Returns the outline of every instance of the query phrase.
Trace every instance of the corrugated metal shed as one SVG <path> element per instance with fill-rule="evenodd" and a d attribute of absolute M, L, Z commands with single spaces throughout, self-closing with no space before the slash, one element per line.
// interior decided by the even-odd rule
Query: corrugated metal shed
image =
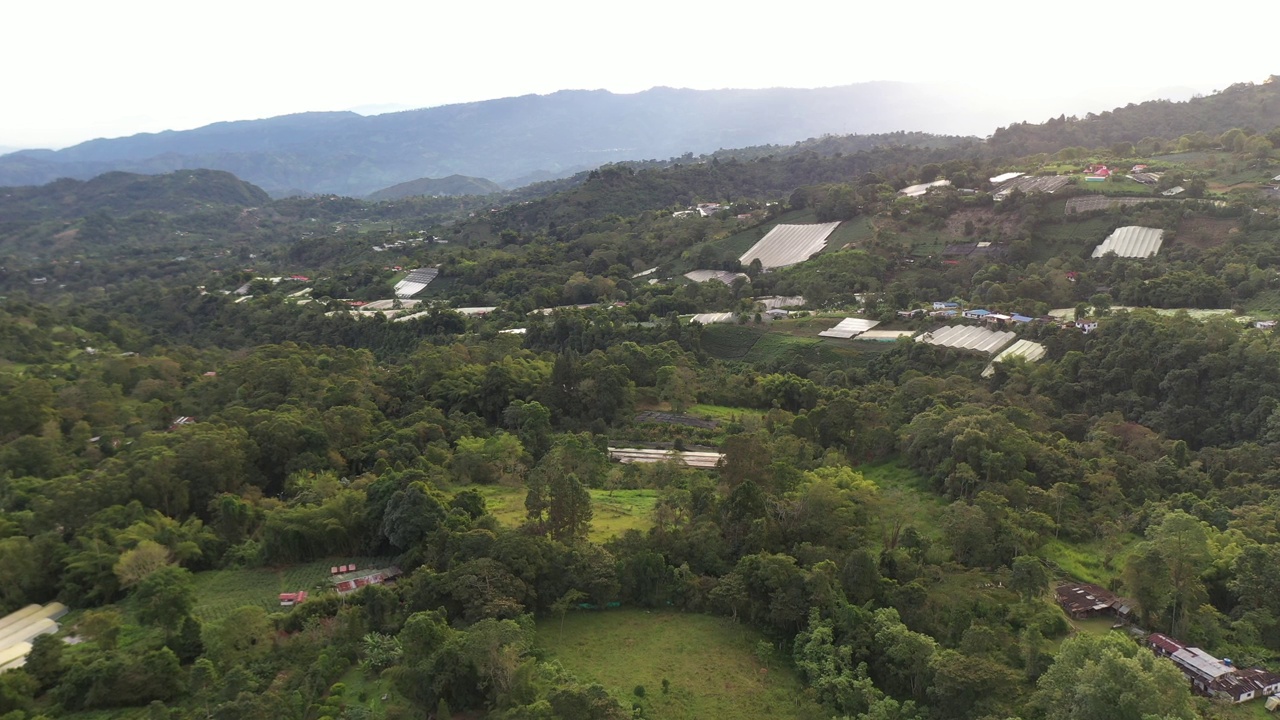
<path fill-rule="evenodd" d="M 981 327 L 957 325 L 958 326 L 947 326 L 923 335 L 918 338 L 922 342 L 939 346 L 971 350 L 986 353 L 994 353 L 1015 339 L 1015 333 L 1006 331 L 994 331 Z"/>
<path fill-rule="evenodd" d="M 879 324 L 879 321 L 870 320 L 859 318 L 846 318 L 838 323 L 834 328 L 818 333 L 822 337 L 827 337 L 848 339 L 872 329 Z"/>
<path fill-rule="evenodd" d="M 1155 255 L 1161 247 L 1164 230 L 1139 226 L 1126 226 L 1117 229 L 1093 250 L 1092 257 L 1096 258 L 1101 257 L 1110 251 L 1121 257 L 1132 258 L 1146 258 Z"/>
<path fill-rule="evenodd" d="M 777 225 L 739 258 L 743 266 L 750 265 L 753 260 L 759 259 L 763 268 L 768 269 L 787 266 L 803 262 L 824 248 L 831 233 L 839 226 L 839 222 L 799 225 Z"/>
<path fill-rule="evenodd" d="M 1035 362 L 1043 358 L 1047 351 L 1046 347 L 1033 341 L 1023 339 L 1016 342 L 997 355 L 982 373 L 982 377 L 988 377 L 994 374 L 994 365 L 1015 357 L 1022 357 L 1028 362 Z"/>

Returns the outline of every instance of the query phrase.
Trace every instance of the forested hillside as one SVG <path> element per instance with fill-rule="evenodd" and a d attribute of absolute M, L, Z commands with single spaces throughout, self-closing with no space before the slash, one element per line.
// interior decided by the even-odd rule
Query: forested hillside
<path fill-rule="evenodd" d="M 0 231 L 0 611 L 59 601 L 71 611 L 34 631 L 0 672 L 0 714 L 7 720 L 141 718 L 485 718 L 525 720 L 716 717 L 887 720 L 1242 720 L 1263 714 L 1261 697 L 1237 704 L 1196 691 L 1177 665 L 1146 647 L 1147 633 L 1160 632 L 1264 678 L 1280 670 L 1280 334 L 1280 201 L 1274 188 L 1280 159 L 1268 127 L 1216 131 L 1206 149 L 1175 153 L 1181 138 L 1160 136 L 1155 147 L 1080 146 L 1069 136 L 1055 154 L 1002 155 L 973 140 L 911 136 L 833 139 L 703 158 L 608 166 L 516 196 L 409 198 L 375 203 L 329 195 L 275 201 L 218 173 L 107 178 L 1 191 L 16 213 Z M 780 225 L 833 224 L 824 246 L 806 259 L 767 271 L 742 256 Z M 1053 590 L 1084 582 L 1124 599 L 1123 608 L 1065 612 Z M 1163 231 L 1153 256 L 1093 254 L 1116 229 Z M 1009 336 L 993 346 L 942 344 L 948 327 Z M 846 319 L 875 325 L 883 340 L 831 336 Z M 989 180 L 1008 171 L 1034 181 L 1015 191 Z M 402 279 L 431 277 L 418 294 L 396 296 Z M 997 356 L 1022 341 L 1043 352 Z M 692 270 L 724 272 L 703 283 L 685 277 Z"/>

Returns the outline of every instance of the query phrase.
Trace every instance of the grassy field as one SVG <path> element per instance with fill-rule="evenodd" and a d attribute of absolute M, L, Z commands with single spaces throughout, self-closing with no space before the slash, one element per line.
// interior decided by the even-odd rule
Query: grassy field
<path fill-rule="evenodd" d="M 727 619 L 700 615 L 632 610 L 577 612 L 566 617 L 562 626 L 556 619 L 547 620 L 538 624 L 538 644 L 580 679 L 601 683 L 627 707 L 637 701 L 644 709 L 645 717 L 657 720 L 732 718 L 743 720 L 813 720 L 824 716 L 819 707 L 805 701 L 800 683 L 788 666 L 775 658 L 763 664 L 754 651 L 762 636 Z M 662 679 L 670 681 L 669 692 L 663 693 Z M 634 693 L 640 685 L 645 689 L 643 699 Z"/>
<path fill-rule="evenodd" d="M 1073 184 L 1089 191 L 1109 195 L 1144 196 L 1153 194 L 1152 188 L 1148 186 L 1126 178 L 1116 181 L 1108 180 L 1100 182 L 1091 182 L 1085 181 L 1084 176 L 1078 176 Z"/>
<path fill-rule="evenodd" d="M 882 501 L 909 525 L 913 525 L 921 536 L 938 541 L 942 536 L 938 521 L 947 502 L 928 488 L 928 481 L 901 461 L 896 459 L 873 464 L 860 466 L 856 469 L 879 486 Z"/>
<path fill-rule="evenodd" d="M 1112 579 L 1117 578 L 1125 564 L 1126 559 L 1138 541 L 1137 536 L 1127 535 L 1115 541 L 1108 548 L 1108 541 L 1095 541 L 1087 543 L 1069 544 L 1060 540 L 1049 540 L 1041 550 L 1044 558 L 1057 566 L 1062 573 L 1074 578 L 1106 587 Z M 1108 562 L 1108 554 L 1112 555 Z"/>
<path fill-rule="evenodd" d="M 652 526 L 653 513 L 658 498 L 657 491 L 648 489 L 624 490 L 589 489 L 592 501 L 593 518 L 589 535 L 590 541 L 599 542 L 618 536 L 631 529 L 644 531 Z M 470 487 L 480 492 L 485 498 L 487 510 L 504 526 L 513 527 L 520 525 L 526 518 L 525 504 L 526 488 L 497 485 L 475 485 Z"/>
<path fill-rule="evenodd" d="M 687 411 L 687 414 L 699 417 L 703 417 L 722 422 L 735 422 L 747 417 L 752 417 L 759 419 L 765 415 L 764 411 L 755 409 L 703 404 L 692 405 Z"/>
<path fill-rule="evenodd" d="M 269 612 L 279 612 L 278 594 L 306 590 L 311 593 L 327 590 L 329 586 L 330 569 L 333 565 L 354 563 L 360 568 L 382 568 L 390 563 L 391 558 L 359 557 L 342 557 L 279 568 L 262 568 L 239 570 L 221 570 L 196 573 L 194 579 L 197 600 L 193 614 L 203 622 L 213 622 L 221 619 L 240 607 L 249 605 L 262 607 Z"/>
<path fill-rule="evenodd" d="M 852 220 L 843 222 L 828 238 L 827 244 L 822 252 L 827 252 L 839 250 L 850 244 L 859 245 L 875 236 L 875 229 L 869 216 L 860 216 Z"/>

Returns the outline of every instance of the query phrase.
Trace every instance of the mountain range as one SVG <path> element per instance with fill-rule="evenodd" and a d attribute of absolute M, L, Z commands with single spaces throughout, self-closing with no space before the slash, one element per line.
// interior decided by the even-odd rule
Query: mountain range
<path fill-rule="evenodd" d="M 348 112 L 303 113 L 260 120 L 215 123 L 201 128 L 88 141 L 62 150 L 27 150 L 0 157 L 0 185 L 37 185 L 63 177 L 86 179 L 113 169 L 148 174 L 195 168 L 226 170 L 276 195 L 327 193 L 361 196 L 407 181 L 458 175 L 487 178 L 507 187 L 558 177 L 619 160 L 660 159 L 727 148 L 792 142 L 822 135 L 917 130 L 948 133 L 962 114 L 970 127 L 994 128 L 1008 120 L 995 111 L 976 109 L 963 93 L 925 85 L 881 82 L 818 89 L 700 90 L 657 88 L 631 95 L 601 91 L 564 91 L 369 116 Z"/>

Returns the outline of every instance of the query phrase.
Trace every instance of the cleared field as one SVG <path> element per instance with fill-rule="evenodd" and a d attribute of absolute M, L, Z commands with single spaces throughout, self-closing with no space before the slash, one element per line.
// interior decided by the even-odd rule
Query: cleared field
<path fill-rule="evenodd" d="M 720 359 L 733 360 L 742 359 L 765 333 L 763 329 L 755 326 L 745 325 L 727 325 L 705 325 L 701 335 L 702 348 L 711 355 Z"/>
<path fill-rule="evenodd" d="M 618 536 L 631 529 L 645 531 L 653 525 L 653 513 L 658 497 L 657 490 L 611 490 L 590 488 L 593 516 L 589 539 L 597 543 Z M 527 492 L 525 488 L 497 485 L 471 485 L 464 488 L 477 490 L 485 498 L 487 510 L 504 526 L 515 527 L 523 523 L 527 517 L 524 503 Z"/>
<path fill-rule="evenodd" d="M 803 262 L 826 247 L 828 238 L 840 223 L 832 222 L 809 225 L 777 225 L 739 258 L 744 267 L 759 259 L 764 269 L 783 267 Z"/>
<path fill-rule="evenodd" d="M 1041 550 L 1041 555 L 1065 575 L 1086 582 L 1090 582 L 1106 587 L 1112 579 L 1118 578 L 1129 554 L 1138 541 L 1137 536 L 1127 535 L 1114 540 L 1072 544 L 1056 539 L 1048 541 Z"/>
<path fill-rule="evenodd" d="M 551 619 L 538 623 L 538 643 L 565 668 L 584 681 L 599 682 L 626 706 L 637 703 L 644 707 L 644 716 L 656 720 L 734 718 L 740 720 L 816 720 L 824 715 L 819 707 L 806 700 L 801 684 L 787 665 L 776 658 L 764 663 L 754 653 L 762 636 L 727 619 L 700 615 L 631 610 L 579 612 L 568 615 L 563 622 Z M 668 692 L 663 692 L 663 679 L 669 682 Z M 636 688 L 643 687 L 643 697 L 636 695 Z"/>
<path fill-rule="evenodd" d="M 856 468 L 865 478 L 874 482 L 880 489 L 880 497 L 883 507 L 890 508 L 909 525 L 914 526 L 920 535 L 933 540 L 941 539 L 942 534 L 937 523 L 947 503 L 944 499 L 931 491 L 927 480 L 897 459 L 873 464 L 863 465 Z"/>
<path fill-rule="evenodd" d="M 330 589 L 330 568 L 335 565 L 353 563 L 362 568 L 386 567 L 393 559 L 388 557 L 341 557 L 278 568 L 261 568 L 238 570 L 221 570 L 196 573 L 194 579 L 197 600 L 193 614 L 203 622 L 216 622 L 242 606 L 259 606 L 270 612 L 278 612 L 280 608 L 278 598 L 279 593 L 306 590 L 312 594 Z"/>

